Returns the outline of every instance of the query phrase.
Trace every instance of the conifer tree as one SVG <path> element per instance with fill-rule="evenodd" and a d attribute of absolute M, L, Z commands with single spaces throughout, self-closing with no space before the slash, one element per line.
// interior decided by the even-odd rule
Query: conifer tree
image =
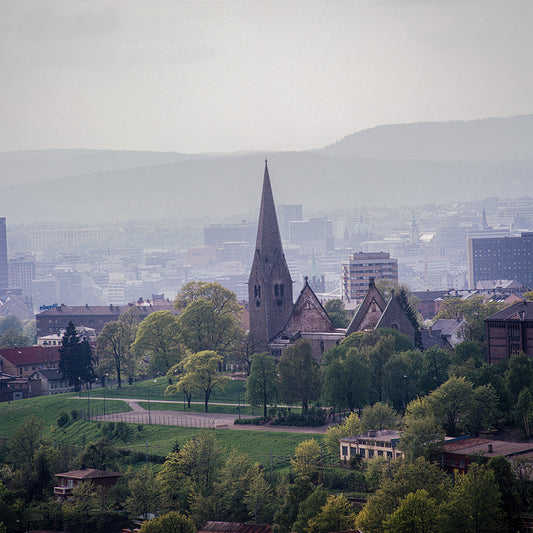
<path fill-rule="evenodd" d="M 80 391 L 83 384 L 90 384 L 94 378 L 93 360 L 91 348 L 86 338 L 80 338 L 71 320 L 62 339 L 62 345 L 59 349 L 60 357 L 59 367 L 65 376 L 73 385 L 76 391 Z"/>

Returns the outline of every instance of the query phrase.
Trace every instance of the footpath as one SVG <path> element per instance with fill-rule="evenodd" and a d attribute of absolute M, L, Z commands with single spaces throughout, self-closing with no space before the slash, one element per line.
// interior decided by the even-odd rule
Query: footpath
<path fill-rule="evenodd" d="M 112 400 L 119 400 L 124 402 L 130 407 L 131 411 L 119 413 L 113 413 L 91 417 L 92 420 L 111 421 L 122 421 L 130 423 L 143 424 L 166 425 L 179 427 L 242 430 L 322 434 L 326 432 L 328 426 L 312 427 L 280 426 L 240 424 L 234 424 L 235 419 L 239 418 L 239 415 L 230 414 L 189 412 L 177 411 L 152 410 L 143 408 L 138 402 L 147 403 L 146 399 L 117 398 L 113 397 Z M 160 403 L 176 404 L 176 401 L 166 400 L 157 400 L 153 403 Z M 111 400 L 111 398 L 97 397 L 90 396 L 94 400 Z M 210 402 L 210 405 L 234 405 L 236 404 Z M 73 397 L 69 399 L 87 401 L 86 398 Z M 249 415 L 241 415 L 240 418 L 254 418 Z M 203 402 L 192 402 L 190 403 L 203 405 Z"/>

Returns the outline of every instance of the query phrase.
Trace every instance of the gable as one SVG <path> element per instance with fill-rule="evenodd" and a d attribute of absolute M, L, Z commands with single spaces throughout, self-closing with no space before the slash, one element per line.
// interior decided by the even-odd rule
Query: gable
<path fill-rule="evenodd" d="M 330 318 L 306 280 L 304 287 L 301 292 L 284 329 L 283 333 L 291 335 L 299 331 L 306 332 L 334 332 L 335 328 Z"/>
<path fill-rule="evenodd" d="M 363 301 L 357 310 L 352 320 L 347 329 L 346 336 L 358 331 L 373 330 L 377 325 L 386 306 L 386 302 L 378 289 L 372 283 Z"/>
<path fill-rule="evenodd" d="M 395 329 L 401 333 L 408 336 L 413 342 L 414 340 L 415 329 L 395 297 L 393 297 L 389 302 L 378 323 L 375 328 L 388 328 Z"/>

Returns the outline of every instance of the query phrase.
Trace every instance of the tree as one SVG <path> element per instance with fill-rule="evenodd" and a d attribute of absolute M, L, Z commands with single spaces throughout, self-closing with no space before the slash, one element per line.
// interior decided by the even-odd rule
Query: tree
<path fill-rule="evenodd" d="M 193 352 L 198 352 L 208 350 L 215 351 L 225 357 L 231 354 L 238 344 L 244 340 L 244 332 L 240 324 L 240 316 L 243 308 L 238 304 L 236 294 L 216 283 L 199 282 L 195 281 L 186 284 L 177 295 L 174 306 L 180 313 L 179 317 L 181 338 L 186 347 Z"/>
<path fill-rule="evenodd" d="M 324 488 L 320 487 L 312 492 L 300 505 L 296 521 L 293 525 L 293 530 L 299 533 L 307 533 L 308 524 L 310 519 L 318 515 L 327 500 L 328 494 Z"/>
<path fill-rule="evenodd" d="M 213 351 L 206 350 L 201 352 L 189 354 L 183 361 L 183 373 L 175 386 L 169 386 L 165 392 L 170 394 L 174 391 L 186 390 L 193 391 L 201 391 L 204 396 L 204 402 L 205 412 L 208 412 L 208 404 L 211 393 L 216 390 L 223 390 L 225 384 L 228 380 L 227 376 L 222 376 L 218 371 L 218 367 L 222 361 L 222 357 Z"/>
<path fill-rule="evenodd" d="M 23 326 L 22 321 L 15 315 L 8 314 L 8 315 L 0 319 L 0 336 L 4 335 L 8 330 L 23 331 Z"/>
<path fill-rule="evenodd" d="M 521 429 L 525 438 L 529 438 L 531 436 L 533 419 L 533 396 L 528 388 L 524 387 L 518 396 L 514 416 L 515 422 Z"/>
<path fill-rule="evenodd" d="M 23 347 L 31 345 L 30 339 L 20 330 L 14 328 L 10 328 L 4 332 L 4 333 L 0 338 L 0 348 L 6 348 Z"/>
<path fill-rule="evenodd" d="M 196 533 L 197 529 L 193 521 L 185 515 L 175 511 L 173 511 L 154 519 L 144 522 L 141 526 L 139 533 Z"/>
<path fill-rule="evenodd" d="M 349 320 L 345 309 L 342 300 L 337 299 L 333 299 L 325 302 L 324 308 L 336 328 L 345 328 L 349 325 Z"/>
<path fill-rule="evenodd" d="M 419 489 L 415 492 L 411 492 L 401 499 L 398 507 L 383 523 L 385 533 L 433 533 L 437 528 L 439 518 L 438 513 L 438 506 L 436 500 L 430 497 L 428 493 L 425 489 Z"/>
<path fill-rule="evenodd" d="M 118 388 L 121 388 L 122 382 L 122 375 L 125 369 L 131 377 L 134 365 L 132 357 L 131 346 L 134 340 L 131 335 L 131 330 L 125 322 L 117 321 L 113 321 L 105 324 L 103 329 L 97 338 L 97 349 L 99 354 L 103 359 L 102 363 L 105 368 L 113 369 L 117 377 L 118 384 Z"/>
<path fill-rule="evenodd" d="M 461 425 L 465 420 L 469 413 L 473 392 L 473 386 L 463 378 L 451 378 L 430 394 L 428 398 L 429 405 L 432 413 L 436 418 L 444 427 L 448 436 L 456 436 Z"/>
<path fill-rule="evenodd" d="M 402 498 L 421 489 L 425 489 L 430 497 L 439 502 L 445 500 L 450 487 L 450 482 L 446 474 L 437 466 L 422 458 L 419 458 L 412 462 L 403 462 L 391 465 L 391 476 L 383 478 L 379 489 L 369 497 L 368 502 L 357 516 L 357 526 L 366 533 L 382 533 L 384 529 L 383 523 L 398 507 Z"/>
<path fill-rule="evenodd" d="M 279 393 L 275 361 L 268 353 L 259 353 L 252 356 L 252 361 L 250 374 L 246 381 L 246 400 L 253 406 L 263 405 L 263 416 L 267 418 L 267 405 L 273 405 L 278 399 Z"/>
<path fill-rule="evenodd" d="M 318 365 L 313 358 L 309 341 L 300 338 L 294 345 L 287 348 L 281 357 L 278 366 L 278 370 L 280 377 L 280 391 L 283 400 L 288 403 L 301 402 L 302 406 L 302 412 L 306 414 L 310 401 L 318 398 L 320 393 L 320 381 Z"/>
<path fill-rule="evenodd" d="M 334 531 L 343 531 L 353 529 L 356 515 L 351 504 L 343 494 L 338 495 L 330 495 L 317 516 L 309 519 L 307 530 L 308 533 L 326 533 Z"/>
<path fill-rule="evenodd" d="M 166 309 L 165 311 L 157 311 L 147 316 L 140 324 L 132 348 L 137 357 L 147 358 L 149 362 L 148 364 L 149 372 L 154 375 L 158 373 L 166 373 L 172 366 L 180 361 L 182 357 L 183 350 L 179 341 L 180 334 L 178 318 Z"/>
<path fill-rule="evenodd" d="M 408 404 L 402 423 L 402 430 L 399 447 L 405 454 L 407 459 L 412 461 L 418 457 L 424 457 L 428 459 L 433 445 L 443 441 L 445 434 L 443 428 L 432 413 L 426 398 L 414 400 Z"/>
<path fill-rule="evenodd" d="M 368 406 L 364 408 L 361 417 L 361 426 L 364 431 L 374 430 L 393 429 L 397 427 L 398 423 L 398 414 L 389 405 L 382 402 L 378 402 L 372 406 Z"/>
<path fill-rule="evenodd" d="M 151 465 L 144 464 L 135 472 L 131 471 L 128 475 L 128 481 L 129 495 L 124 503 L 131 516 L 135 517 L 142 516 L 146 519 L 151 515 L 155 514 L 160 507 L 161 499 L 161 489 L 159 483 L 157 483 L 156 475 Z"/>
<path fill-rule="evenodd" d="M 328 428 L 324 439 L 326 448 L 329 454 L 330 458 L 334 458 L 338 461 L 339 455 L 339 439 L 345 437 L 361 434 L 363 431 L 359 417 L 356 413 L 351 413 L 342 424 L 338 424 Z"/>
<path fill-rule="evenodd" d="M 294 481 L 285 488 L 283 502 L 278 508 L 274 516 L 274 520 L 273 533 L 289 533 L 293 530 L 292 526 L 297 519 L 300 504 L 315 490 L 308 477 L 298 476 Z"/>
<path fill-rule="evenodd" d="M 62 344 L 59 350 L 60 358 L 59 367 L 67 379 L 73 384 L 76 391 L 81 390 L 82 384 L 88 384 L 92 382 L 94 378 L 93 360 L 91 348 L 86 337 L 81 340 L 74 325 L 71 320 L 62 339 Z"/>
<path fill-rule="evenodd" d="M 445 518 L 445 531 L 453 532 L 460 531 L 465 533 L 498 532 L 502 530 L 502 520 L 501 497 L 495 478 L 494 471 L 473 463 L 466 474 L 456 474 L 455 484 L 449 495 L 448 501 L 443 514 Z"/>
<path fill-rule="evenodd" d="M 299 475 L 315 479 L 322 464 L 322 452 L 320 446 L 315 439 L 309 439 L 302 442 L 296 447 L 294 458 L 291 461 L 291 463 Z"/>
<path fill-rule="evenodd" d="M 525 388 L 529 388 L 533 380 L 533 362 L 529 356 L 523 353 L 520 353 L 509 360 L 508 367 L 504 377 L 507 390 L 512 405 L 515 405 L 519 394 Z"/>
<path fill-rule="evenodd" d="M 347 408 L 352 412 L 357 408 L 361 409 L 368 399 L 369 376 L 369 372 L 363 357 L 356 348 L 350 348 L 343 359 L 333 361 L 326 367 L 323 378 L 322 393 L 323 398 L 327 405 L 342 408 Z"/>
<path fill-rule="evenodd" d="M 257 463 L 252 468 L 251 477 L 248 488 L 243 498 L 243 502 L 247 507 L 250 516 L 255 523 L 263 523 L 271 518 L 270 507 L 272 497 L 270 487 L 264 477 L 262 469 Z"/>
<path fill-rule="evenodd" d="M 379 338 L 379 339 L 373 347 L 366 348 L 364 352 L 370 373 L 370 401 L 373 403 L 382 401 L 385 393 L 385 365 L 395 351 L 395 341 L 392 335 L 388 334 Z"/>

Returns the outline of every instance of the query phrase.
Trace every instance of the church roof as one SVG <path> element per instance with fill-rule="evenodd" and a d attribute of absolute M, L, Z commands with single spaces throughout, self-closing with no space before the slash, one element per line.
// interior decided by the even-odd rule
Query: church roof
<path fill-rule="evenodd" d="M 393 296 L 389 301 L 380 319 L 375 328 L 391 328 L 396 329 L 402 333 L 409 336 L 413 340 L 415 330 L 405 312 L 398 301 L 396 297 Z"/>
<path fill-rule="evenodd" d="M 265 159 L 265 167 L 262 193 L 259 217 L 256 244 L 256 248 L 264 258 L 273 258 L 277 252 L 282 254 L 282 245 L 275 207 L 268 170 L 267 162 Z"/>
<path fill-rule="evenodd" d="M 291 335 L 299 331 L 306 332 L 335 332 L 335 327 L 329 316 L 313 291 L 306 277 L 304 286 L 294 306 L 287 323 L 282 332 Z"/>
<path fill-rule="evenodd" d="M 348 327 L 346 333 L 347 336 L 357 331 L 359 331 L 362 324 L 373 304 L 377 305 L 382 314 L 387 305 L 382 295 L 375 285 L 373 277 L 369 279 L 369 288 L 367 293 L 361 304 L 357 310 Z M 372 320 L 373 324 L 369 324 L 363 329 L 372 329 L 377 325 L 377 320 Z"/>

